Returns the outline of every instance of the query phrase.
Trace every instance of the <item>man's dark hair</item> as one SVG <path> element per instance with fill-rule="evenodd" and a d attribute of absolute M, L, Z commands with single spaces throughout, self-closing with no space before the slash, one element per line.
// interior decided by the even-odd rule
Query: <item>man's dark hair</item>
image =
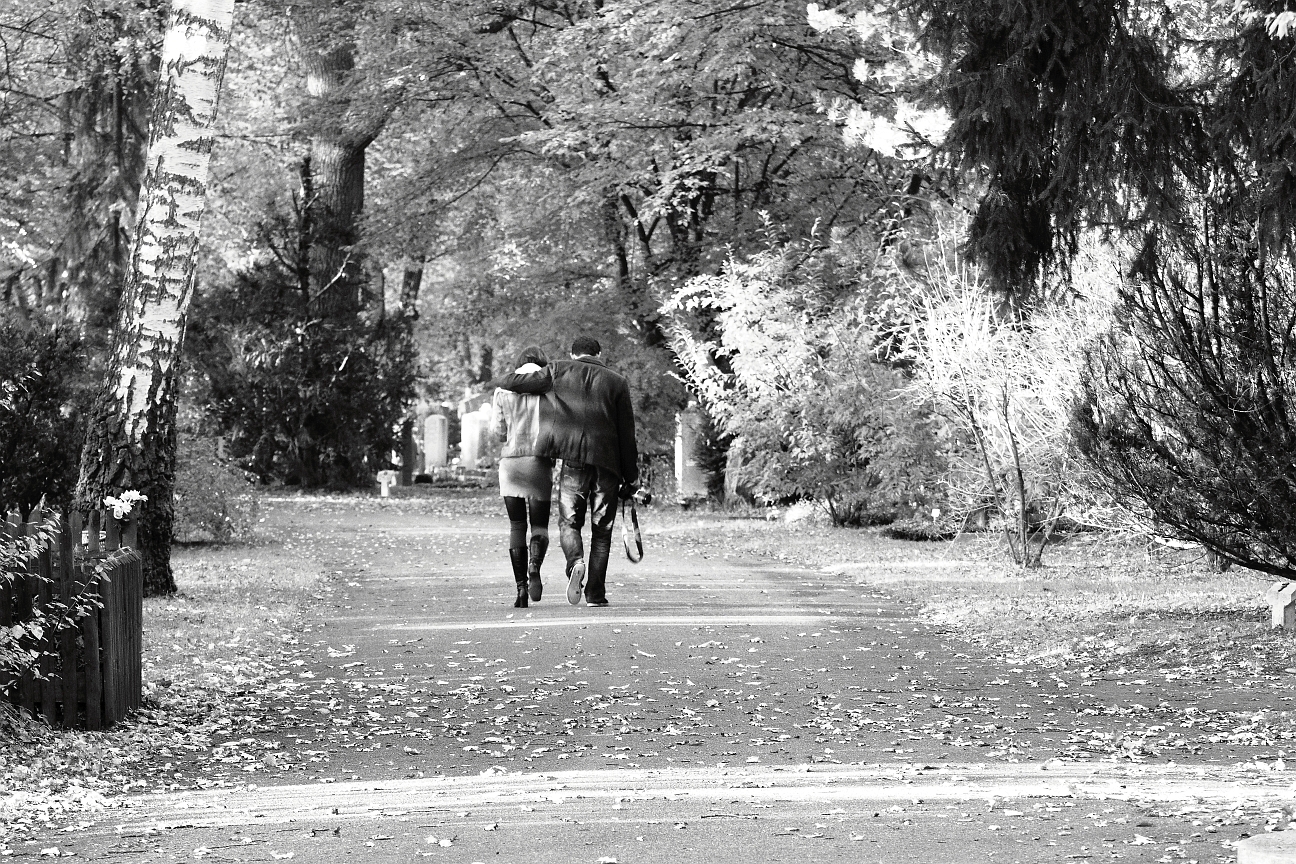
<path fill-rule="evenodd" d="M 549 362 L 546 353 L 538 346 L 532 345 L 522 349 L 517 358 L 516 365 L 519 367 L 530 363 L 542 367 L 547 366 Z"/>
<path fill-rule="evenodd" d="M 585 355 L 596 356 L 601 353 L 601 346 L 597 339 L 587 336 L 580 336 L 575 339 L 572 344 L 570 353 L 573 355 Z"/>

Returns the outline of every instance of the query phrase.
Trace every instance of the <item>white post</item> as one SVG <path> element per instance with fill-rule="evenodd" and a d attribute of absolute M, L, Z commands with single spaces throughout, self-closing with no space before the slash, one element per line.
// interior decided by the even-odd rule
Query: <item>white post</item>
<path fill-rule="evenodd" d="M 1237 845 L 1237 864 L 1290 864 L 1296 860 L 1296 831 L 1281 831 L 1257 835 L 1239 841 Z"/>
<path fill-rule="evenodd" d="M 1289 631 L 1296 630 L 1296 582 L 1274 582 L 1265 594 L 1269 603 L 1271 612 L 1271 629 L 1281 628 Z"/>

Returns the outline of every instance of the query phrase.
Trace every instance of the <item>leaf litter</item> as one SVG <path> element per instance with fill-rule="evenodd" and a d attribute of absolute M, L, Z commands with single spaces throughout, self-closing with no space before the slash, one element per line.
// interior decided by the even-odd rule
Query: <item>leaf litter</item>
<path fill-rule="evenodd" d="M 401 658 L 378 670 L 361 661 L 320 665 L 354 656 L 355 646 L 322 640 L 296 611 L 313 599 L 345 605 L 349 586 L 337 576 L 370 566 L 389 539 L 380 533 L 348 547 L 323 532 L 279 539 L 283 557 L 328 540 L 333 557 L 327 581 L 306 579 L 264 615 L 258 636 L 225 631 L 224 645 L 198 631 L 178 653 L 151 638 L 146 710 L 109 734 L 55 732 L 13 717 L 13 739 L 24 736 L 66 764 L 17 759 L 0 745 L 0 766 L 22 784 L 0 802 L 15 802 L 4 836 L 7 842 L 71 814 L 116 806 L 121 793 L 246 785 L 260 775 L 335 781 L 334 758 L 343 751 L 366 753 L 383 749 L 386 738 L 457 741 L 464 759 L 488 761 L 481 774 L 507 774 L 503 761 L 529 763 L 598 755 L 613 760 L 653 759 L 711 745 L 722 758 L 747 749 L 792 761 L 841 762 L 876 754 L 877 735 L 892 736 L 883 753 L 910 760 L 919 748 L 975 749 L 977 759 L 1061 758 L 1142 761 L 1178 751 L 1196 756 L 1207 743 L 1272 748 L 1292 739 L 1286 712 L 1179 708 L 1152 700 L 1082 699 L 1098 689 L 1140 691 L 1211 678 L 1223 687 L 1269 675 L 1271 667 L 1296 668 L 1296 657 L 1277 649 L 1272 659 L 1229 650 L 1238 630 L 1230 625 L 1208 651 L 1192 645 L 1183 664 L 1160 664 L 1173 650 L 1118 650 L 1124 618 L 1077 636 L 1068 655 L 995 642 L 996 635 L 947 624 L 931 629 L 946 643 L 936 656 L 905 650 L 909 625 L 881 628 L 874 639 L 824 631 L 798 633 L 789 647 L 747 633 L 740 641 L 777 653 L 784 660 L 724 656 L 734 635 L 699 627 L 698 637 L 675 646 L 697 674 L 734 676 L 730 686 L 718 689 L 677 673 L 594 690 L 581 646 L 548 674 L 529 671 L 530 686 L 520 686 L 526 652 L 507 658 L 481 656 L 467 639 L 433 658 L 427 641 L 392 639 L 386 651 Z M 856 650 L 895 663 L 896 673 L 887 687 L 805 687 L 779 698 L 759 676 L 777 672 L 812 678 L 830 668 L 812 665 L 821 653 Z M 960 687 L 956 668 L 985 664 L 988 658 L 1004 667 L 980 692 Z M 211 571 L 266 572 L 260 548 L 211 563 Z M 596 749 L 568 732 L 629 736 L 640 746 Z M 686 550 L 706 550 L 720 533 L 712 528 L 675 535 Z M 1285 771 L 1281 753 L 1251 760 L 1257 772 Z M 1248 825 L 1272 815 L 1242 806 L 1231 824 Z M 1028 711 L 1016 711 L 994 688 L 1038 702 Z M 172 601 L 171 623 L 197 611 Z M 1082 698 L 1071 723 L 1057 706 Z M 831 669 L 850 670 L 858 657 L 845 655 Z M 1044 745 L 1040 737 L 1064 731 L 1067 738 Z M 419 756 L 419 746 L 401 745 L 404 757 Z M 293 729 L 296 742 L 276 737 Z"/>

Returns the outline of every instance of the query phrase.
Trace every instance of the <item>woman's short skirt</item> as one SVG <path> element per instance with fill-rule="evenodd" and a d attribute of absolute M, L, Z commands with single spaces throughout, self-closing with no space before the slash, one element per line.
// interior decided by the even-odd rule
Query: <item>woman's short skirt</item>
<path fill-rule="evenodd" d="M 499 479 L 501 495 L 505 497 L 519 497 L 550 501 L 552 496 L 554 460 L 546 457 L 530 456 L 504 457 L 499 460 Z"/>

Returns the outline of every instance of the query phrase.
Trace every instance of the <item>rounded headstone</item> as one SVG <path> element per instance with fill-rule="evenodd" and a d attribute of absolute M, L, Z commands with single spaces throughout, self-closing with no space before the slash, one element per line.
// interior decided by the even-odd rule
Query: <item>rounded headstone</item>
<path fill-rule="evenodd" d="M 1280 831 L 1255 836 L 1241 840 L 1237 845 L 1238 855 L 1238 864 L 1296 864 L 1296 831 Z"/>

